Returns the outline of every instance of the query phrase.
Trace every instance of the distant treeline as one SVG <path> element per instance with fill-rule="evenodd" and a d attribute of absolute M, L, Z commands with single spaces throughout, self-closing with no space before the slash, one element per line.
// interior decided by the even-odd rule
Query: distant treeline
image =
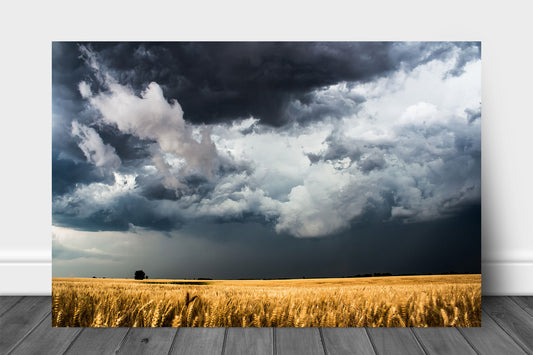
<path fill-rule="evenodd" d="M 399 273 L 395 274 L 387 272 L 381 273 L 378 272 L 374 273 L 366 273 L 350 275 L 338 276 L 327 277 L 321 276 L 302 276 L 301 279 L 307 279 L 330 278 L 355 278 L 376 277 L 399 276 L 412 276 L 435 275 L 442 275 L 465 274 L 475 274 L 477 273 L 462 272 L 450 271 L 445 272 L 437 273 Z M 293 279 L 296 277 L 281 277 L 277 278 L 262 278 L 262 280 L 282 280 Z M 253 280 L 253 278 L 240 278 L 237 280 Z M 197 279 L 200 280 L 200 278 Z"/>
<path fill-rule="evenodd" d="M 443 275 L 466 274 L 475 274 L 477 273 L 464 272 L 450 271 L 439 273 L 401 273 L 395 274 L 387 272 L 382 273 L 378 272 L 374 273 L 364 273 L 351 275 L 339 276 L 326 277 L 322 276 L 302 276 L 301 279 L 307 279 L 330 278 L 355 278 L 376 277 L 399 276 L 412 276 L 435 275 Z M 196 278 L 178 278 L 176 279 L 193 280 L 198 280 L 202 281 L 213 280 L 215 279 L 208 277 L 198 277 Z M 262 280 L 282 280 L 295 279 L 296 277 L 277 277 L 272 278 L 259 278 Z M 254 280 L 258 278 L 239 278 L 236 280 Z M 92 278 L 101 278 L 105 279 L 107 277 L 100 277 L 92 276 Z"/>

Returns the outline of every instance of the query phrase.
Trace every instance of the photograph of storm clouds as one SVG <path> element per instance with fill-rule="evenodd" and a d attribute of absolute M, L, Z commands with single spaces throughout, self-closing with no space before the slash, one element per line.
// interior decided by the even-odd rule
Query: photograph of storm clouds
<path fill-rule="evenodd" d="M 348 277 L 362 274 L 389 273 L 393 275 L 418 274 L 481 273 L 481 42 L 53 42 L 52 47 L 52 247 L 53 277 L 90 277 L 129 278 L 139 268 L 156 279 L 255 279 Z"/>

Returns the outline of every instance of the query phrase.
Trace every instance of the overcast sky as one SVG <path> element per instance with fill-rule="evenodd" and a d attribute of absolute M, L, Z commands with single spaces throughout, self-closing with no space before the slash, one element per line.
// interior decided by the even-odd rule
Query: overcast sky
<path fill-rule="evenodd" d="M 142 269 L 152 278 L 254 278 L 340 276 L 378 272 L 405 273 L 481 272 L 481 55 L 479 42 L 365 42 L 203 43 L 55 43 L 52 51 L 53 115 L 52 164 L 53 276 L 85 276 L 132 277 L 135 270 Z"/>

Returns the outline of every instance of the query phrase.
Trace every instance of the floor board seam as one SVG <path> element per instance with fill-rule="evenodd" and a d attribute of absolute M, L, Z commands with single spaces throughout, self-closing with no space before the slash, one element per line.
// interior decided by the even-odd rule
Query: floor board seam
<path fill-rule="evenodd" d="M 428 355 L 430 354 L 429 352 L 423 343 L 419 338 L 415 331 L 410 327 L 409 329 L 413 336 L 416 342 L 420 348 L 424 353 L 424 354 Z"/>
<path fill-rule="evenodd" d="M 14 307 L 19 303 L 25 298 L 25 296 L 21 296 L 13 305 L 0 314 L 0 318 Z"/>
<path fill-rule="evenodd" d="M 322 327 L 319 327 L 318 329 L 321 342 L 323 349 L 325 355 L 328 355 L 328 351 L 327 350 L 323 333 Z"/>
<path fill-rule="evenodd" d="M 508 297 L 511 301 L 517 305 L 523 310 L 530 316 L 533 317 L 533 314 L 527 309 L 529 308 L 526 308 L 520 304 L 520 303 L 515 300 L 515 297 Z"/>
<path fill-rule="evenodd" d="M 51 314 L 51 310 L 40 320 L 23 336 L 10 348 L 6 354 L 9 354 L 13 352 L 36 328 Z"/>
<path fill-rule="evenodd" d="M 172 341 L 171 344 L 170 349 L 169 347 L 168 355 L 171 355 L 172 351 L 173 351 L 178 334 L 180 330 L 179 326 L 178 328 L 177 328 Z"/>
<path fill-rule="evenodd" d="M 224 333 L 222 346 L 222 350 L 221 354 L 224 355 L 225 355 L 226 344 L 227 340 L 228 328 L 226 328 L 228 327 L 224 328 Z"/>
<path fill-rule="evenodd" d="M 87 328 L 82 328 L 76 335 L 69 345 L 67 347 L 63 353 L 62 353 L 63 355 L 67 354 L 67 353 L 72 347 L 74 343 L 85 330 Z"/>
<path fill-rule="evenodd" d="M 276 330 L 273 326 L 272 329 L 272 355 L 277 355 L 276 342 Z"/>
<path fill-rule="evenodd" d="M 371 336 L 371 335 L 368 330 L 367 327 L 365 327 L 363 328 L 365 332 L 373 350 L 374 354 L 377 355 L 378 353 L 377 349 L 374 343 L 374 341 Z"/>
<path fill-rule="evenodd" d="M 496 318 L 492 316 L 489 312 L 485 311 L 486 314 L 501 328 L 515 343 L 516 344 L 527 354 L 529 353 L 529 349 L 523 345 L 522 346 L 522 342 L 518 339 L 517 339 L 510 333 L 498 322 Z"/>
<path fill-rule="evenodd" d="M 273 347 L 272 351 L 273 355 L 277 355 L 277 351 L 276 336 L 276 328 L 272 327 L 272 336 L 273 342 L 272 340 Z"/>
<path fill-rule="evenodd" d="M 460 327 L 456 327 L 457 330 L 462 336 L 465 340 L 471 347 L 477 355 L 481 355 L 481 354 L 474 345 L 470 341 L 465 335 Z"/>
<path fill-rule="evenodd" d="M 132 328 L 130 327 L 129 326 L 128 330 L 121 341 L 118 345 L 118 346 L 115 351 L 115 354 L 118 354 L 125 343 L 130 334 L 130 332 Z"/>
<path fill-rule="evenodd" d="M 121 347 L 123 346 L 126 340 L 126 339 L 129 335 L 132 328 L 130 326 L 127 331 L 124 335 L 123 337 L 116 348 L 114 352 L 114 354 L 118 354 L 118 351 L 119 353 Z"/>

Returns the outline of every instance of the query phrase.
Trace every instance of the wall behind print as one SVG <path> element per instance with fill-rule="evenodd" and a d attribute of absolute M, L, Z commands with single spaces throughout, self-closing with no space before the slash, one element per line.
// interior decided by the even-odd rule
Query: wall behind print
<path fill-rule="evenodd" d="M 1 128 L 0 133 L 1 174 L 0 195 L 2 210 L 0 237 L 0 294 L 50 294 L 51 260 L 51 41 L 56 40 L 411 40 L 481 40 L 483 68 L 482 130 L 483 294 L 533 294 L 533 283 L 527 281 L 533 273 L 533 247 L 531 205 L 533 198 L 532 135 L 531 93 L 533 48 L 529 44 L 533 26 L 528 19 L 532 9 L 528 2 L 511 0 L 499 5 L 479 0 L 466 2 L 457 0 L 434 2 L 406 0 L 366 2 L 362 4 L 347 1 L 311 2 L 289 4 L 281 1 L 256 2 L 234 1 L 159 6 L 137 1 L 107 3 L 97 0 L 85 8 L 66 1 L 12 3 L 3 6 L 4 20 L 0 22 L 2 50 L 0 65 Z"/>

